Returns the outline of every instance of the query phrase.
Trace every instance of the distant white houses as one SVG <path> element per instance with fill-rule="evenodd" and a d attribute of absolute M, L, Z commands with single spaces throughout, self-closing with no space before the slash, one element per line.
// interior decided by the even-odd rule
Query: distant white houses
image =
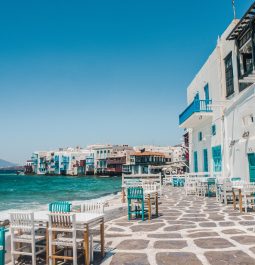
<path fill-rule="evenodd" d="M 139 172 L 145 173 L 149 173 L 152 166 L 157 166 L 164 165 L 168 162 L 178 161 L 183 159 L 183 150 L 181 146 L 177 146 L 173 147 L 169 146 L 165 147 L 149 146 L 132 147 L 127 145 L 122 145 L 98 144 L 96 145 L 91 145 L 85 148 L 59 148 L 58 150 L 42 151 L 34 152 L 30 161 L 30 167 L 35 174 L 62 175 L 118 175 L 123 173 L 135 173 Z M 144 149 L 148 152 L 143 152 Z"/>
<path fill-rule="evenodd" d="M 218 38 L 216 47 L 205 63 L 195 77 L 187 89 L 187 97 L 188 105 L 186 109 L 180 114 L 179 119 L 180 126 L 186 130 L 188 136 L 189 148 L 189 157 L 190 171 L 197 172 L 204 172 L 219 173 L 226 177 L 240 177 L 245 180 L 251 181 L 255 181 L 255 67 L 255 25 L 254 21 L 255 15 L 255 5 L 254 3 L 241 20 L 235 20 L 231 23 L 223 34 Z"/>

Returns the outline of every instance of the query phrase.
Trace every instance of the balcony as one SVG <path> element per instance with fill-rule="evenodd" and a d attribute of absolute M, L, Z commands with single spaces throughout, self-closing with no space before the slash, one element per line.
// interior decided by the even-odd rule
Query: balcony
<path fill-rule="evenodd" d="M 212 117 L 212 110 L 211 108 L 212 100 L 204 100 L 194 99 L 192 103 L 179 115 L 179 124 L 181 128 L 193 128 L 195 127 L 202 122 Z"/>

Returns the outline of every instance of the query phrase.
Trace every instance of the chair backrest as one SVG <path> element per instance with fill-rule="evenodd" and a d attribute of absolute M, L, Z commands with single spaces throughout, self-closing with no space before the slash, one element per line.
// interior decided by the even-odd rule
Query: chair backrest
<path fill-rule="evenodd" d="M 232 186 L 233 188 L 232 181 L 231 183 L 230 179 L 226 179 L 223 181 L 222 190 L 228 191 L 232 191 Z"/>
<path fill-rule="evenodd" d="M 249 184 L 244 184 L 242 189 L 242 193 L 246 195 L 248 195 L 255 194 L 255 184 L 251 184 L 251 183 Z"/>
<path fill-rule="evenodd" d="M 81 212 L 92 213 L 103 214 L 104 212 L 104 202 L 102 201 L 95 201 L 91 200 L 93 201 L 89 201 L 83 204 L 81 204 Z"/>
<path fill-rule="evenodd" d="M 124 184 L 126 188 L 131 187 L 141 187 L 142 185 L 142 181 L 138 179 L 126 179 L 124 183 Z"/>
<path fill-rule="evenodd" d="M 157 183 L 144 183 L 142 187 L 144 190 L 145 191 L 155 191 L 155 193 L 158 189 L 158 187 Z"/>
<path fill-rule="evenodd" d="M 71 206 L 72 204 L 70 202 L 66 201 L 55 201 L 57 202 L 53 202 L 49 204 L 49 211 L 52 212 L 58 212 L 62 213 L 60 212 L 66 213 L 71 212 Z"/>
<path fill-rule="evenodd" d="M 50 213 L 49 216 L 49 229 L 53 231 L 63 231 L 69 232 L 74 231 L 76 227 L 76 217 L 75 213 Z"/>
<path fill-rule="evenodd" d="M 241 180 L 241 178 L 239 177 L 232 177 L 230 180 L 233 182 L 240 182 Z"/>
<path fill-rule="evenodd" d="M 143 188 L 141 187 L 131 187 L 127 189 L 127 198 L 130 199 L 143 199 Z"/>
<path fill-rule="evenodd" d="M 207 180 L 208 183 L 211 184 L 215 184 L 216 182 L 216 178 L 214 178 L 208 177 Z"/>
<path fill-rule="evenodd" d="M 19 229 L 26 232 L 33 232 L 34 230 L 34 214 L 31 212 L 12 212 L 14 213 L 10 213 L 10 224 L 11 228 L 15 229 Z"/>

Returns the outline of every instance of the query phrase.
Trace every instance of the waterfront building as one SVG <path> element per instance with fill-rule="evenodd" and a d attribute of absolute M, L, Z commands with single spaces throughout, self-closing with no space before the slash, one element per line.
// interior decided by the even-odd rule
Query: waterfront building
<path fill-rule="evenodd" d="M 189 146 L 189 166 L 191 172 L 209 172 L 213 174 L 221 174 L 225 177 L 240 177 L 245 180 L 255 180 L 255 125 L 254 121 L 255 111 L 255 87 L 254 56 L 255 52 L 254 38 L 255 26 L 254 22 L 255 14 L 255 5 L 254 3 L 241 20 L 233 20 L 224 33 L 218 39 L 216 47 L 205 63 L 192 81 L 187 90 L 188 107 L 179 115 L 179 122 L 181 127 L 186 129 L 186 136 Z"/>
<path fill-rule="evenodd" d="M 130 154 L 129 162 L 124 165 L 123 166 L 123 173 L 128 174 L 148 174 L 157 173 L 156 171 L 151 168 L 154 166 L 160 166 L 165 164 L 165 156 L 163 153 L 146 151 L 143 150 L 141 151 L 134 152 Z"/>
<path fill-rule="evenodd" d="M 29 159 L 31 160 L 27 160 L 24 166 L 24 173 L 27 174 L 32 174 L 33 172 L 33 160 Z"/>
<path fill-rule="evenodd" d="M 108 158 L 118 154 L 120 152 L 130 151 L 134 149 L 133 148 L 127 145 L 111 145 L 108 144 L 104 145 L 97 145 L 92 147 L 92 148 L 94 151 L 94 156 L 95 170 L 95 174 L 106 174 L 108 173 L 107 166 L 107 160 Z"/>
<path fill-rule="evenodd" d="M 139 151 L 157 152 L 162 153 L 165 155 L 165 163 L 158 165 L 151 166 L 151 169 L 154 170 L 166 172 L 168 173 L 179 172 L 179 173 L 188 171 L 188 161 L 186 158 L 187 148 L 185 147 L 185 143 L 182 144 L 173 146 L 162 146 L 146 145 L 138 146 L 134 147 L 134 150 Z"/>
<path fill-rule="evenodd" d="M 94 161 L 94 153 L 92 150 L 89 154 L 89 155 L 86 156 L 85 165 L 85 171 L 86 175 L 94 175 L 94 168 L 95 170 Z"/>

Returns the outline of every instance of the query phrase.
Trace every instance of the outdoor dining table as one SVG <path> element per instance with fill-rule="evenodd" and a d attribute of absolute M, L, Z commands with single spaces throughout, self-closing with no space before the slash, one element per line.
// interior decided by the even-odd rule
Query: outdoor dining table
<path fill-rule="evenodd" d="M 239 209 L 241 214 L 243 210 L 242 209 L 242 188 L 244 187 L 240 186 L 234 186 L 232 187 L 233 197 L 233 207 L 235 211 L 236 209 L 236 191 L 238 192 L 239 204 Z"/>
<path fill-rule="evenodd" d="M 76 216 L 77 231 L 83 231 L 84 233 L 85 249 L 86 261 L 86 265 L 90 265 L 90 254 L 89 256 L 90 251 L 89 246 L 90 246 L 89 241 L 89 230 L 99 224 L 100 226 L 100 232 L 101 254 L 103 258 L 104 256 L 104 214 L 91 213 L 79 212 L 75 212 Z M 46 224 L 46 227 L 48 227 L 48 223 L 50 211 L 38 211 L 34 213 L 34 221 L 38 223 L 42 223 Z M 47 243 L 46 241 L 47 247 L 47 252 L 48 250 L 48 231 L 46 231 Z M 48 258 L 47 259 L 47 265 L 48 263 Z M 46 252 L 47 256 L 48 257 L 48 252 L 47 254 Z"/>

